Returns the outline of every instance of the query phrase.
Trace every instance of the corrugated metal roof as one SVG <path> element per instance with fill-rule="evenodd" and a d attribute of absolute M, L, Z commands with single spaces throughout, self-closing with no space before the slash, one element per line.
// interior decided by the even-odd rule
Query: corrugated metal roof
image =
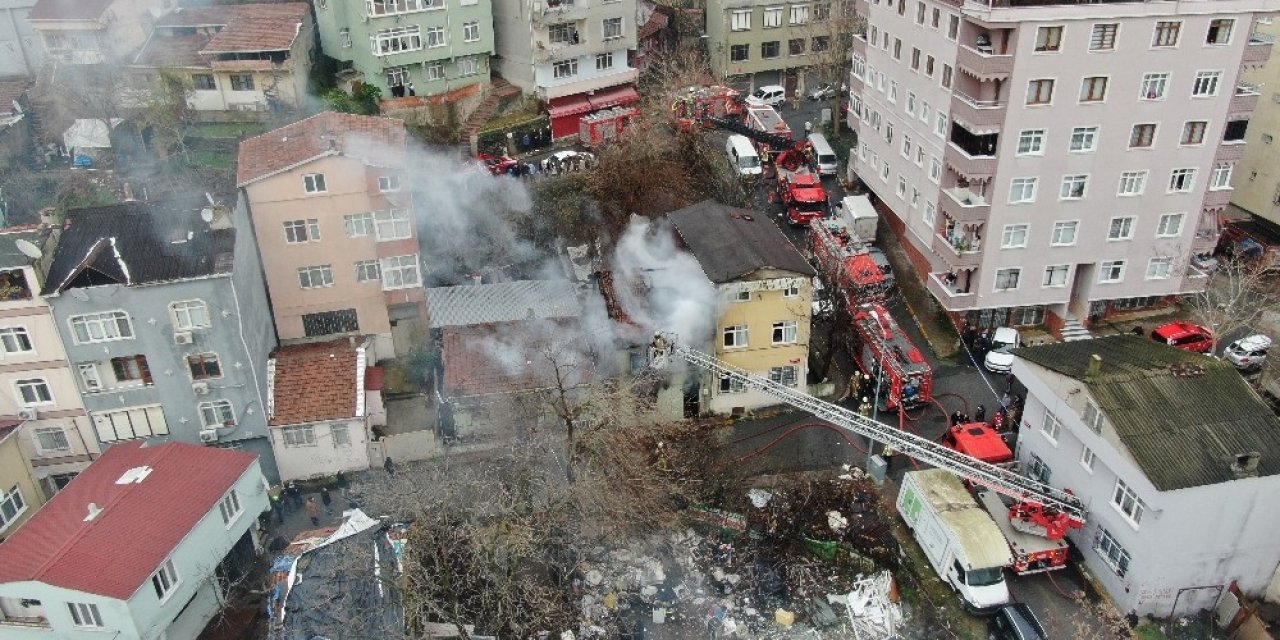
<path fill-rule="evenodd" d="M 427 305 L 431 328 L 478 325 L 522 320 L 532 318 L 559 318 L 580 316 L 582 310 L 573 283 L 566 281 L 529 280 L 501 283 L 432 288 L 426 289 Z"/>
<path fill-rule="evenodd" d="M 1280 420 L 1229 363 L 1156 343 L 1143 337 L 1125 335 L 1017 349 L 1014 355 L 1083 382 L 1128 451 L 1152 484 L 1163 491 L 1227 482 L 1236 478 L 1231 466 L 1237 455 L 1259 452 L 1258 476 L 1280 475 Z M 1095 353 L 1103 359 L 1099 373 L 1087 375 L 1088 362 Z"/>
<path fill-rule="evenodd" d="M 733 207 L 711 200 L 707 200 L 667 214 L 684 244 L 698 261 L 708 279 L 715 283 L 731 282 L 761 269 L 770 268 L 811 276 L 815 271 L 766 213 Z"/>

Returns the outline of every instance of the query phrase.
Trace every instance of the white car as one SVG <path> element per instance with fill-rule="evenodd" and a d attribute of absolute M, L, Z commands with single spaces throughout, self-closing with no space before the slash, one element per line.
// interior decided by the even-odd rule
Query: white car
<path fill-rule="evenodd" d="M 998 373 L 1007 373 L 1011 371 L 1014 357 L 1010 351 L 1020 346 L 1020 335 L 1016 329 L 1009 327 L 1002 327 L 995 330 L 989 350 L 984 360 L 984 366 L 988 371 Z"/>
<path fill-rule="evenodd" d="M 1256 334 L 1233 342 L 1224 350 L 1224 357 L 1240 370 L 1253 370 L 1261 367 L 1267 358 L 1267 354 L 1272 341 L 1267 335 Z"/>
<path fill-rule="evenodd" d="M 784 87 L 776 85 L 767 85 L 759 88 L 748 96 L 745 100 L 748 105 L 755 106 L 759 106 L 766 105 L 776 107 L 784 103 L 786 98 L 786 91 Z"/>

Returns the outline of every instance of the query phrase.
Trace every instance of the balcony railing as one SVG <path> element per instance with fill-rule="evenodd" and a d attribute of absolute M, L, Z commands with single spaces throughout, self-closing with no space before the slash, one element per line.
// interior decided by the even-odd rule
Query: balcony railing
<path fill-rule="evenodd" d="M 1006 114 L 1007 103 L 999 100 L 980 100 L 957 90 L 953 91 L 952 112 L 953 119 L 962 123 L 971 133 L 980 134 L 998 132 Z"/>
<path fill-rule="evenodd" d="M 1267 34 L 1253 33 L 1249 38 L 1244 49 L 1241 61 L 1241 65 L 1247 67 L 1254 67 L 1264 65 L 1270 59 L 1272 50 L 1274 45 L 1274 37 Z"/>
<path fill-rule="evenodd" d="M 992 155 L 983 155 L 975 156 L 971 155 L 953 141 L 950 141 L 944 154 L 944 161 L 957 172 L 970 180 L 989 179 L 993 176 L 997 163 L 996 157 Z"/>
<path fill-rule="evenodd" d="M 948 237 L 940 232 L 934 236 L 933 247 L 936 253 L 940 254 L 949 265 L 954 268 L 968 268 L 977 267 L 981 261 L 981 240 L 975 238 L 960 236 Z"/>
<path fill-rule="evenodd" d="M 939 199 L 939 205 L 943 214 L 947 217 L 960 223 L 983 222 L 989 217 L 991 206 L 982 196 L 974 193 L 967 188 L 957 187 L 943 189 L 942 191 L 947 197 Z"/>
<path fill-rule="evenodd" d="M 1230 100 L 1228 111 L 1229 114 L 1237 116 L 1243 115 L 1251 113 L 1256 109 L 1261 93 L 1260 88 L 1255 85 L 1244 83 L 1239 83 L 1236 88 Z"/>
<path fill-rule="evenodd" d="M 949 277 L 949 273 L 930 273 L 926 281 L 927 289 L 947 311 L 952 311 L 970 308 L 976 304 L 976 295 L 971 292 L 963 292 L 960 286 L 963 277 L 957 278 L 955 282 L 951 284 L 944 282 L 943 278 Z"/>
<path fill-rule="evenodd" d="M 1015 58 L 1011 55 L 1000 55 L 982 51 L 968 45 L 960 45 L 957 54 L 957 64 L 961 70 L 978 79 L 984 81 L 1000 79 L 1006 79 L 1011 75 Z"/>

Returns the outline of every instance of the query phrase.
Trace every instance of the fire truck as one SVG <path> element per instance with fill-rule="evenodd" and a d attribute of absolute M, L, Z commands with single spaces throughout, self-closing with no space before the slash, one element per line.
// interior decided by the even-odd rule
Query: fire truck
<path fill-rule="evenodd" d="M 774 108 L 768 105 L 757 106 L 747 105 L 744 108 L 743 121 L 745 125 L 754 131 L 790 141 L 792 137 L 792 132 L 786 122 Z M 763 138 L 755 138 L 759 152 L 763 158 L 769 158 L 774 153 L 795 147 L 787 145 L 781 145 Z"/>
<path fill-rule="evenodd" d="M 865 417 L 850 409 L 815 398 L 800 390 L 733 366 L 705 353 L 679 344 L 672 334 L 658 334 L 650 346 L 651 365 L 657 370 L 666 367 L 673 358 L 678 358 L 720 377 L 738 382 L 749 388 L 758 390 L 840 428 L 869 439 L 922 463 L 951 472 L 969 485 L 977 488 L 981 500 L 984 493 L 995 494 L 1005 509 L 996 509 L 1000 529 L 1041 538 L 1048 542 L 1060 542 L 1069 530 L 1085 526 L 1085 509 L 1078 497 L 1068 490 L 1060 489 L 1018 473 L 1011 468 L 990 463 L 929 439 Z M 1012 546 L 1031 539 L 1019 537 L 1015 540 L 1004 534 Z M 1066 562 L 1063 554 L 1059 565 Z"/>
<path fill-rule="evenodd" d="M 673 101 L 669 111 L 669 116 L 672 127 L 680 132 L 689 132 L 705 126 L 712 126 L 704 118 L 735 118 L 741 116 L 743 105 L 740 98 L 740 92 L 728 87 L 716 85 L 689 87 Z"/>
<path fill-rule="evenodd" d="M 878 380 L 880 392 L 876 401 L 880 410 L 889 411 L 910 409 L 932 401 L 932 369 L 924 356 L 897 324 L 886 309 L 881 304 L 866 304 L 851 309 L 853 327 L 858 341 L 852 357 L 862 372 Z"/>
<path fill-rule="evenodd" d="M 795 226 L 805 226 L 826 217 L 829 212 L 828 196 L 820 180 L 820 176 L 809 167 L 809 158 L 805 155 L 808 148 L 807 143 L 793 143 L 790 147 L 778 152 L 774 160 L 774 168 L 776 180 L 776 188 L 769 200 L 780 202 L 786 210 L 788 222 Z"/>
<path fill-rule="evenodd" d="M 843 298 L 846 308 L 852 310 L 863 304 L 883 302 L 889 293 L 890 286 L 886 276 L 867 249 L 868 243 L 855 233 L 846 220 L 832 218 L 821 220 L 809 225 L 809 237 L 810 249 L 818 270 L 822 275 L 824 282 L 833 287 Z"/>

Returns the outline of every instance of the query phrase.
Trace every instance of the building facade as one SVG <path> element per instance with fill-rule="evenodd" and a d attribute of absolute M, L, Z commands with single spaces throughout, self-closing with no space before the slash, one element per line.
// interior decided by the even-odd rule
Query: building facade
<path fill-rule="evenodd" d="M 1233 581 L 1248 596 L 1261 596 L 1280 575 L 1280 548 L 1273 539 L 1280 515 L 1257 506 L 1268 503 L 1280 488 L 1280 428 L 1275 415 L 1229 364 L 1130 335 L 1019 349 L 1012 371 L 1028 388 L 1016 456 L 1024 469 L 1046 483 L 1075 492 L 1087 512 L 1087 525 L 1068 534 L 1089 572 L 1103 586 L 1120 611 L 1175 618 L 1213 607 Z M 1230 413 L 1215 409 L 1230 405 Z"/>
<path fill-rule="evenodd" d="M 1258 96 L 1256 88 L 1240 81 L 1241 67 L 1257 66 L 1271 54 L 1270 39 L 1253 36 L 1257 13 L 1270 8 L 1267 2 L 1117 3 L 968 2 L 962 9 L 944 1 L 859 1 L 867 30 L 854 36 L 849 121 L 861 140 L 852 169 L 879 200 L 931 293 L 951 316 L 985 326 L 1046 323 L 1053 330 L 1103 316 L 1114 309 L 1148 306 L 1168 296 L 1202 290 L 1208 277 L 1188 263 L 1193 256 L 1214 250 L 1219 234 L 1218 216 L 1231 196 L 1231 176 L 1245 148 L 1245 132 Z"/>
<path fill-rule="evenodd" d="M 266 362 L 276 342 L 257 255 L 244 208 L 202 207 L 198 204 L 128 202 L 70 211 L 44 288 L 98 441 L 103 447 L 138 439 L 187 442 L 245 450 L 259 456 L 268 478 L 277 478 L 267 428 Z"/>
<path fill-rule="evenodd" d="M 629 65 L 629 53 L 637 47 L 637 0 L 514 0 L 495 4 L 493 17 L 497 43 L 496 70 L 510 83 L 546 102 L 555 138 L 578 135 L 580 118 L 594 111 L 637 102 L 640 98 L 633 88 L 639 72 Z"/>
<path fill-rule="evenodd" d="M 90 65 L 94 64 L 127 62 L 145 41 L 151 30 L 156 18 L 176 5 L 176 0 L 38 0 L 31 9 L 27 17 L 32 28 L 39 33 L 46 59 L 62 64 Z"/>
<path fill-rule="evenodd" d="M 1280 134 L 1280 57 L 1259 67 L 1246 69 L 1242 76 L 1243 82 L 1257 89 L 1267 99 L 1259 99 L 1246 134 L 1247 148 L 1232 178 L 1233 191 L 1231 202 L 1241 209 L 1280 225 L 1280 151 L 1274 143 L 1274 138 Z M 1260 17 L 1256 24 L 1255 39 L 1273 41 L 1280 33 L 1280 23 L 1269 17 Z"/>
<path fill-rule="evenodd" d="M 20 443 L 21 421 L 8 421 L 0 424 L 0 541 L 12 535 L 45 503 L 45 493 L 39 485 L 31 465 Z"/>
<path fill-rule="evenodd" d="M 282 342 L 331 340 L 335 337 L 373 335 L 377 354 L 407 353 L 412 344 L 393 344 L 392 325 L 419 322 L 425 315 L 418 233 L 410 185 L 401 184 L 406 147 L 404 126 L 400 120 L 326 112 L 241 142 L 237 181 L 248 204 L 279 336 Z"/>
<path fill-rule="evenodd" d="M 712 70 L 717 77 L 749 76 L 754 80 L 757 74 L 768 73 L 767 83 L 782 82 L 782 76 L 810 65 L 831 47 L 829 23 L 833 2 L 802 2 L 782 3 L 775 0 L 708 0 L 706 10 L 706 29 Z"/>
<path fill-rule="evenodd" d="M 489 83 L 489 57 L 495 52 L 491 0 L 313 0 L 324 54 L 343 62 L 363 82 L 380 88 L 384 98 L 407 96 L 410 84 L 419 96 L 461 94 L 474 87 L 481 88 Z"/>
<path fill-rule="evenodd" d="M 43 57 L 43 48 L 39 35 L 32 27 L 27 18 L 32 7 L 36 4 L 36 0 L 0 0 L 0 77 L 29 77 L 35 75 Z"/>

